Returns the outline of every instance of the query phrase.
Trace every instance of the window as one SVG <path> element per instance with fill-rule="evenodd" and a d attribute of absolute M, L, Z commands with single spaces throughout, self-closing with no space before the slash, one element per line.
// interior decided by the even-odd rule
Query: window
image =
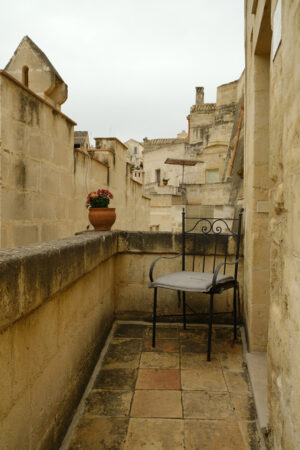
<path fill-rule="evenodd" d="M 134 154 L 137 154 L 137 147 L 135 145 L 134 150 Z"/>
<path fill-rule="evenodd" d="M 156 169 L 155 172 L 155 179 L 158 184 L 160 184 L 161 180 L 161 173 L 160 169 Z"/>
<path fill-rule="evenodd" d="M 206 170 L 206 183 L 215 183 L 219 182 L 219 169 L 210 169 Z"/>
<path fill-rule="evenodd" d="M 29 81 L 29 76 L 28 78 L 29 73 L 29 69 L 28 66 L 23 66 L 22 71 L 22 83 L 27 87 L 28 87 Z"/>

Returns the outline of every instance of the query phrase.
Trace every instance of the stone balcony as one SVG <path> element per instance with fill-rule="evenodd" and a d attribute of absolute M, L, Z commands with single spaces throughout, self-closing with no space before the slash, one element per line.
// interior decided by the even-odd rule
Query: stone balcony
<path fill-rule="evenodd" d="M 151 336 L 151 327 L 146 324 L 119 324 L 114 326 L 107 345 L 100 358 L 76 415 L 60 450 L 76 450 L 125 449 L 129 450 L 150 449 L 181 450 L 212 449 L 230 449 L 235 450 L 260 449 L 260 441 L 256 426 L 256 412 L 246 369 L 243 359 L 241 339 L 232 343 L 232 328 L 221 326 L 215 328 L 213 341 L 214 351 L 211 362 L 206 362 L 206 351 L 207 329 L 202 326 L 190 326 L 184 331 L 182 326 L 168 325 L 158 327 L 158 338 L 156 348 L 152 349 Z"/>
<path fill-rule="evenodd" d="M 127 448 L 139 448 L 138 423 L 150 420 L 153 426 L 161 420 L 181 422 L 174 439 L 185 437 L 191 448 L 198 432 L 198 425 L 190 435 L 181 431 L 194 421 L 224 420 L 218 432 L 222 434 L 225 429 L 246 446 L 255 438 L 252 402 L 241 352 L 241 343 L 231 347 L 226 328 L 215 333 L 215 359 L 210 363 L 204 362 L 205 331 L 190 324 L 186 332 L 176 325 L 179 319 L 160 330 L 156 351 L 149 347 L 152 298 L 148 276 L 150 264 L 156 256 L 173 254 L 180 252 L 180 233 L 110 232 L 87 232 L 74 237 L 0 252 L 1 281 L 0 320 L 0 375 L 2 381 L 0 387 L 0 440 L 8 449 L 23 448 L 27 450 L 59 448 L 88 383 L 92 387 L 91 376 L 102 351 L 109 347 L 104 359 L 104 364 L 95 381 L 96 397 L 108 396 L 108 414 L 87 414 L 98 416 L 103 423 L 105 417 L 120 419 L 130 427 L 118 437 L 121 447 L 104 447 L 78 443 L 83 437 L 76 431 L 71 445 L 75 448 L 121 448 L 127 438 Z M 161 390 L 166 398 L 164 415 L 155 412 L 155 395 L 149 411 L 143 411 L 143 396 L 149 391 Z M 176 293 L 167 290 L 164 294 L 164 313 L 178 314 Z M 177 270 L 177 260 L 172 260 L 157 269 L 157 274 Z M 223 293 L 216 304 L 217 312 L 229 309 L 227 295 Z M 116 389 L 127 392 L 114 405 L 111 399 Z M 142 326 L 121 326 L 120 321 L 144 321 Z M 130 388 L 121 384 L 126 378 L 126 371 L 132 371 Z M 205 411 L 199 416 L 199 404 L 203 404 L 203 396 L 208 399 Z M 200 321 L 205 320 L 206 300 L 200 308 Z M 192 306 L 199 305 L 199 298 L 189 297 Z M 218 322 L 226 325 L 226 316 L 218 314 Z M 203 422 L 203 432 L 210 436 L 210 427 Z M 170 417 L 173 401 L 177 417 Z M 220 411 L 219 418 L 212 410 Z M 121 402 L 122 414 L 117 408 Z M 232 388 L 231 383 L 242 388 Z M 109 413 L 116 408 L 116 415 Z M 225 344 L 221 339 L 225 332 Z M 118 371 L 110 376 L 109 371 Z M 115 389 L 111 384 L 116 379 Z M 164 423 L 157 428 L 164 429 Z"/>

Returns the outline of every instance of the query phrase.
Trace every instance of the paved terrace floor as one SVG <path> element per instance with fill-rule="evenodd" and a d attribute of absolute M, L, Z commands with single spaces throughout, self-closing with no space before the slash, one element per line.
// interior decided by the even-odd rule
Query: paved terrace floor
<path fill-rule="evenodd" d="M 157 345 L 154 351 L 151 345 L 151 327 L 144 325 L 118 324 L 102 363 L 84 403 L 79 421 L 69 434 L 69 439 L 65 442 L 64 449 L 72 450 L 83 449 L 87 450 L 110 449 L 169 449 L 229 450 L 260 449 L 260 445 L 256 425 L 256 414 L 247 372 L 243 359 L 241 339 L 232 344 L 232 328 L 225 327 L 215 328 L 213 338 L 213 355 L 211 363 L 206 361 L 206 328 L 189 325 L 186 331 L 176 326 L 159 326 L 157 333 Z"/>

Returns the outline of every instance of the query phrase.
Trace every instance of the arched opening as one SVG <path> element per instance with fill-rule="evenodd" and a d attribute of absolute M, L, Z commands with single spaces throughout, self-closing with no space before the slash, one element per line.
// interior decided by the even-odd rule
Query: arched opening
<path fill-rule="evenodd" d="M 22 83 L 27 87 L 28 87 L 29 79 L 29 67 L 27 66 L 23 66 L 22 71 Z"/>

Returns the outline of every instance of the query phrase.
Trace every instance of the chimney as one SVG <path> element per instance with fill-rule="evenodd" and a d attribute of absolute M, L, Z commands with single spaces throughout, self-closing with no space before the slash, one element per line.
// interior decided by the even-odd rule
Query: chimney
<path fill-rule="evenodd" d="M 199 105 L 204 103 L 204 87 L 196 87 L 196 105 Z"/>

